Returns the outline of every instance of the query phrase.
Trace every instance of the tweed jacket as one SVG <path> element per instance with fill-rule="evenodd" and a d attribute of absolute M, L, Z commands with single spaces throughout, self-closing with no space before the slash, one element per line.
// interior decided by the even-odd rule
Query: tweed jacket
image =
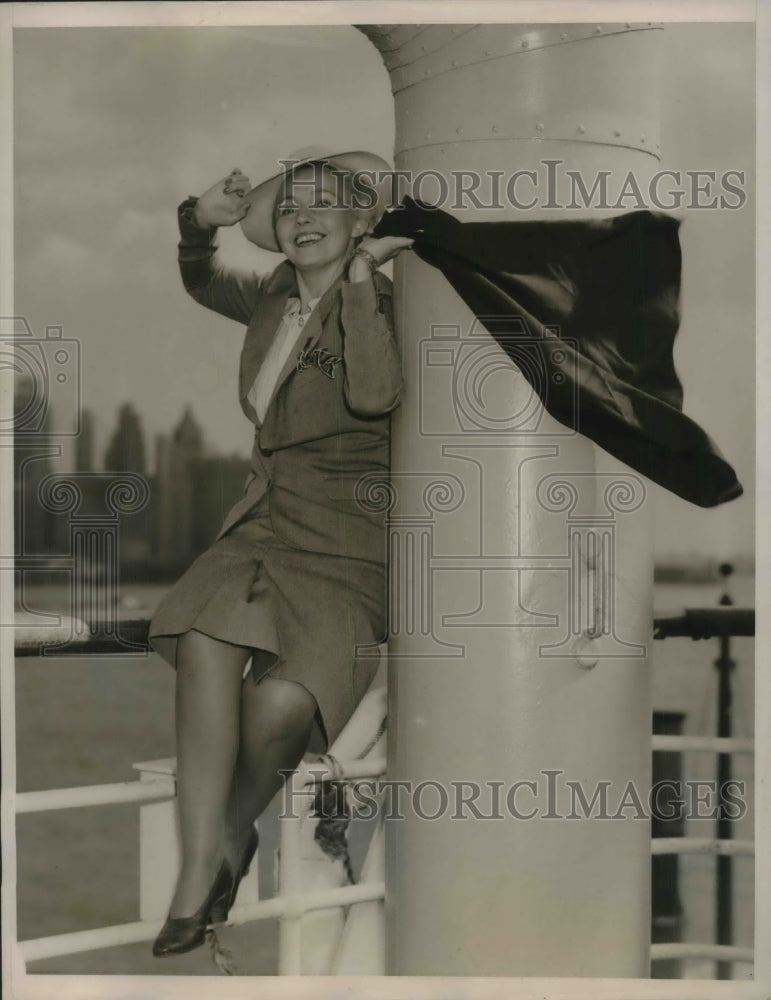
<path fill-rule="evenodd" d="M 242 410 L 255 427 L 250 474 L 243 495 L 226 516 L 217 538 L 222 538 L 267 494 L 274 531 L 283 542 L 310 552 L 383 562 L 385 557 L 384 512 L 366 498 L 373 493 L 373 483 L 388 478 L 390 413 L 398 404 L 402 387 L 401 367 L 394 334 L 391 282 L 378 272 L 371 280 L 351 283 L 339 278 L 325 293 L 308 318 L 298 352 L 292 353 L 281 371 L 262 424 L 246 396 L 281 323 L 289 296 L 299 295 L 294 268 L 287 260 L 263 278 L 228 269 L 218 260 L 214 229 L 201 229 L 191 220 L 195 199 L 188 199 L 179 208 L 179 264 L 184 287 L 197 302 L 247 326 L 240 362 L 238 386 Z"/>

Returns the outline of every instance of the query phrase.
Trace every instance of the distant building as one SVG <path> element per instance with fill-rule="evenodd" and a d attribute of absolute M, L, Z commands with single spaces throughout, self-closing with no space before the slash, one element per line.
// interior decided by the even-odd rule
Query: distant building
<path fill-rule="evenodd" d="M 120 409 L 118 417 L 118 425 L 109 442 L 105 459 L 105 471 L 126 472 L 133 472 L 141 475 L 145 475 L 145 454 L 144 437 L 139 416 L 131 403 L 125 403 Z"/>
<path fill-rule="evenodd" d="M 53 472 L 52 459 L 57 456 L 59 449 L 50 434 L 53 416 L 49 407 L 40 407 L 35 382 L 29 377 L 17 377 L 14 382 L 14 544 L 16 555 L 43 555 L 57 550 L 66 538 L 66 525 L 41 503 L 39 492 L 43 480 Z"/>
<path fill-rule="evenodd" d="M 144 433 L 139 416 L 132 403 L 124 403 L 119 410 L 117 426 L 110 438 L 106 451 L 104 472 L 117 478 L 122 473 L 131 473 L 142 477 L 146 480 L 149 492 L 152 496 L 152 485 L 147 478 Z M 153 556 L 154 513 L 149 503 L 140 511 L 119 516 L 119 564 L 122 577 L 137 579 L 143 575 L 143 568 Z M 94 485 L 99 494 L 99 502 L 103 503 L 103 483 L 95 478 Z"/>

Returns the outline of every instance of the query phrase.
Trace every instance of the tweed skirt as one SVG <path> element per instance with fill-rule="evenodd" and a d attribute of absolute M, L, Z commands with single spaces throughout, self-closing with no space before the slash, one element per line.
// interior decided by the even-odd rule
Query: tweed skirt
<path fill-rule="evenodd" d="M 153 648 L 176 669 L 178 637 L 191 629 L 253 651 L 248 677 L 256 683 L 269 676 L 301 683 L 315 697 L 318 708 L 308 751 L 323 752 L 334 742 L 368 688 L 380 662 L 377 645 L 385 639 L 385 568 L 381 563 L 305 551 L 291 546 L 275 535 L 270 517 L 269 494 L 240 522 L 202 554 L 164 596 L 151 622 L 149 636 Z"/>

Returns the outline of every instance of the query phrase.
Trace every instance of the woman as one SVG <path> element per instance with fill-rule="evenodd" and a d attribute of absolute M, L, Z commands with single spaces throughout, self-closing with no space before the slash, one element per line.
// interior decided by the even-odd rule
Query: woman
<path fill-rule="evenodd" d="M 373 677 L 377 658 L 356 659 L 356 647 L 376 645 L 385 635 L 385 516 L 359 502 L 362 480 L 388 474 L 389 414 L 399 403 L 401 375 L 392 322 L 391 285 L 376 268 L 413 242 L 404 237 L 368 237 L 377 213 L 356 207 L 354 176 L 358 171 L 383 171 L 388 165 L 370 152 L 307 156 L 251 191 L 247 176 L 236 170 L 201 196 L 180 205 L 180 265 L 184 286 L 197 302 L 248 325 L 240 365 L 239 394 L 244 414 L 256 425 L 251 472 L 243 496 L 226 517 L 217 539 L 166 595 L 150 626 L 154 648 L 176 668 L 177 790 L 184 859 L 167 920 L 152 950 L 157 956 L 188 951 L 203 943 L 207 924 L 225 918 L 256 847 L 255 821 L 307 750 L 325 750 L 346 723 Z M 284 252 L 286 260 L 264 278 L 230 272 L 219 263 L 214 239 L 216 228 L 241 221 L 247 238 L 265 248 Z"/>

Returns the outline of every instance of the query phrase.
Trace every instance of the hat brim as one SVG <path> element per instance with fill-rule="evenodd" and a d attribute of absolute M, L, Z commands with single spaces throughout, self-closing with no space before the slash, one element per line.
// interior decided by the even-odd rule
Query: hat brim
<path fill-rule="evenodd" d="M 351 174 L 363 173 L 367 188 L 375 192 L 376 199 L 372 208 L 362 209 L 373 227 L 387 206 L 387 199 L 390 188 L 390 178 L 393 168 L 381 157 L 365 151 L 349 151 L 341 153 L 329 154 L 317 152 L 300 157 L 288 157 L 284 162 L 284 168 L 248 192 L 245 199 L 249 205 L 248 213 L 240 222 L 241 229 L 249 241 L 266 250 L 281 252 L 274 231 L 274 206 L 283 188 L 286 178 L 299 168 L 310 163 L 323 162 L 338 170 Z"/>

